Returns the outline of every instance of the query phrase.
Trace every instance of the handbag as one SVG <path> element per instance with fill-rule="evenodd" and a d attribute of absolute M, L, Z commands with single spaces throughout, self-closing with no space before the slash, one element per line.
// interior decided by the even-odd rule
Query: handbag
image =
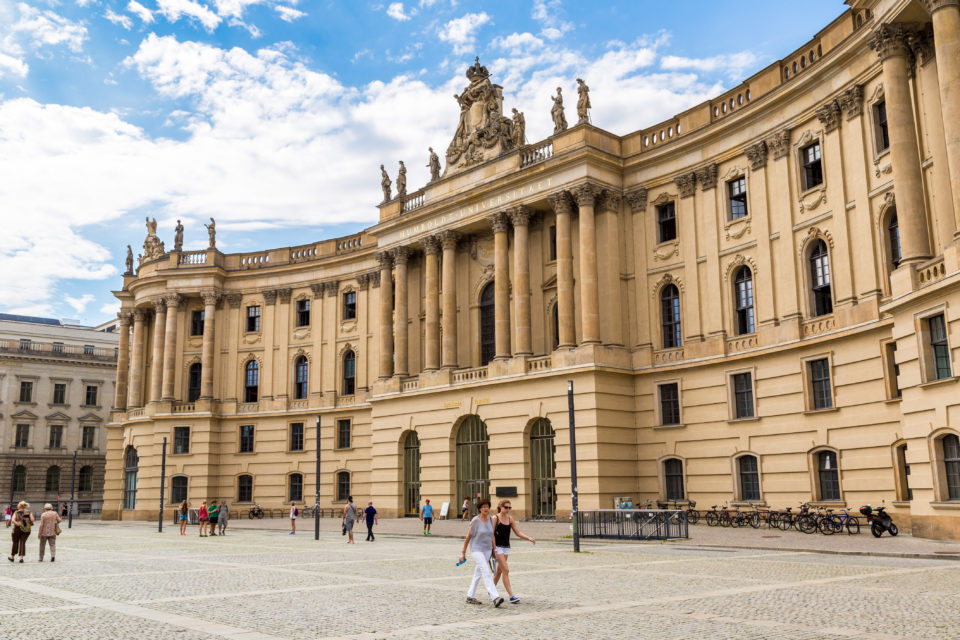
<path fill-rule="evenodd" d="M 347 530 L 345 524 L 343 524 L 342 527 L 342 535 L 346 535 Z"/>
<path fill-rule="evenodd" d="M 62 530 L 59 523 L 58 522 L 55 526 L 55 535 L 58 536 L 62 533 Z"/>

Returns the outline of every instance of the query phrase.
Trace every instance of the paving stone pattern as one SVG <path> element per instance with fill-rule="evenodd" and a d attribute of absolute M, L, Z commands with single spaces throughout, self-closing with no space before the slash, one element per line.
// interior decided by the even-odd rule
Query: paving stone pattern
<path fill-rule="evenodd" d="M 727 639 L 960 638 L 960 562 L 944 559 L 826 555 L 793 550 L 701 547 L 688 543 L 584 543 L 582 554 L 572 554 L 569 541 L 517 542 L 511 561 L 511 578 L 523 603 L 494 609 L 481 586 L 482 607 L 463 602 L 474 565 L 454 566 L 461 542 L 453 538 L 380 534 L 375 542 L 349 545 L 335 532 L 323 531 L 319 543 L 305 530 L 292 537 L 279 530 L 234 528 L 226 537 L 179 536 L 173 527 L 160 534 L 148 525 L 78 523 L 59 538 L 57 563 L 37 563 L 37 539 L 31 537 L 27 563 L 3 564 L 0 573 L 0 638 L 89 640 L 231 638 L 246 640 L 281 638 L 419 638 L 428 640 L 481 638 L 574 639 L 654 638 L 661 640 L 696 638 Z"/>

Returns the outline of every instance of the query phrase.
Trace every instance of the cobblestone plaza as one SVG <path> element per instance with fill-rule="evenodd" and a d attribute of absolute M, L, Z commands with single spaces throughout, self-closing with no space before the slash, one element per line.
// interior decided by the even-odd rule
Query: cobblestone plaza
<path fill-rule="evenodd" d="M 36 563 L 36 538 L 30 538 L 27 563 L 3 566 L 0 583 L 0 637 L 26 639 L 209 638 L 471 638 L 490 637 L 537 639 L 578 638 L 811 638 L 956 638 L 960 615 L 955 602 L 960 589 L 960 561 L 829 555 L 802 552 L 699 547 L 688 542 L 642 544 L 586 543 L 580 555 L 572 554 L 570 541 L 519 545 L 511 561 L 511 577 L 522 604 L 471 606 L 463 602 L 473 566 L 455 567 L 461 540 L 441 537 L 378 535 L 376 542 L 345 545 L 340 534 L 324 530 L 318 543 L 308 530 L 291 537 L 283 530 L 234 529 L 227 537 L 198 539 L 195 527 L 183 538 L 173 526 L 159 534 L 147 525 L 96 525 L 80 523 L 60 537 L 57 563 Z"/>

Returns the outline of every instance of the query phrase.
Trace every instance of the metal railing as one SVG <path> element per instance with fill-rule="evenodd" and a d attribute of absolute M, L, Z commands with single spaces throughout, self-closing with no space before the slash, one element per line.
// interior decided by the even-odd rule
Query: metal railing
<path fill-rule="evenodd" d="M 641 510 L 607 509 L 603 510 L 579 511 L 577 518 L 578 535 L 583 538 L 606 538 L 640 540 L 660 540 L 688 538 L 689 532 L 686 512 L 678 510 L 646 509 Z"/>
<path fill-rule="evenodd" d="M 99 347 L 88 345 L 77 345 L 58 343 L 37 342 L 30 340 L 23 340 L 9 339 L 0 341 L 0 352 L 27 355 L 39 355 L 63 358 L 89 360 L 107 362 L 115 362 L 117 358 L 117 350 L 113 347 Z"/>

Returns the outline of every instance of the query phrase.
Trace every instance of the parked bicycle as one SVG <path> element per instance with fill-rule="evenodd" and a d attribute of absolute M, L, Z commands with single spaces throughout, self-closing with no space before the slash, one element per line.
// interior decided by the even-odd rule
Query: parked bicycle
<path fill-rule="evenodd" d="M 258 503 L 255 503 L 248 512 L 248 518 L 252 519 L 256 518 L 261 520 L 264 516 L 264 511 Z"/>

